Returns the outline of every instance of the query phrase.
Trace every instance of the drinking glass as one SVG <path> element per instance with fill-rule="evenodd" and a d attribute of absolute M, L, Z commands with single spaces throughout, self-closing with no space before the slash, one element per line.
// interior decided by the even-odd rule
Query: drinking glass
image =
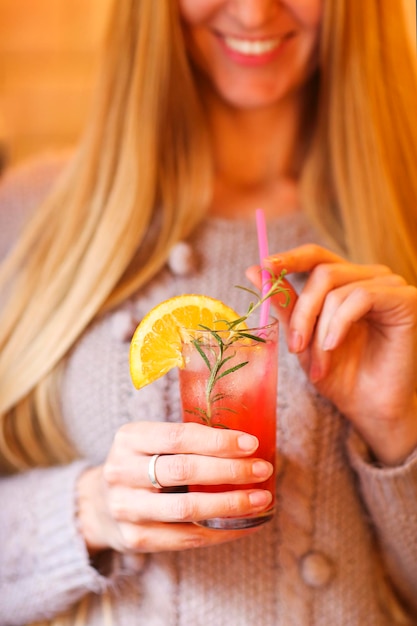
<path fill-rule="evenodd" d="M 183 330 L 182 352 L 184 360 L 184 368 L 179 370 L 179 378 L 183 421 L 202 423 L 209 427 L 241 430 L 256 436 L 260 443 L 254 456 L 267 460 L 275 467 L 277 402 L 278 354 L 278 321 L 272 318 L 269 324 L 260 328 L 223 330 Z M 232 517 L 201 520 L 198 524 L 217 529 L 242 529 L 263 524 L 272 518 L 275 504 L 275 468 L 273 475 L 265 482 L 240 485 L 189 485 L 189 491 L 210 492 L 220 492 L 228 490 L 262 488 L 272 492 L 273 500 L 267 509 L 259 513 L 243 517 Z"/>

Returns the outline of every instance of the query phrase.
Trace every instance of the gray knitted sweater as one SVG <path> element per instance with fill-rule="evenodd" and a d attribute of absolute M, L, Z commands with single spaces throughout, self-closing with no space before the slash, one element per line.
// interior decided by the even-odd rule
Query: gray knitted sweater
<path fill-rule="evenodd" d="M 211 219 L 200 226 L 186 244 L 173 249 L 168 263 L 155 280 L 118 310 L 95 322 L 80 340 L 68 360 L 63 381 L 62 404 L 66 426 L 81 459 L 67 466 L 34 470 L 0 480 L 0 626 L 16 626 L 53 617 L 89 596 L 80 608 L 90 626 L 112 623 L 122 626 L 331 626 L 388 626 L 417 623 L 417 453 L 398 468 L 380 468 L 369 463 L 365 447 L 338 412 L 310 386 L 294 357 L 280 341 L 278 445 L 285 462 L 278 480 L 279 507 L 273 520 L 253 535 L 229 544 L 183 552 L 137 555 L 103 554 L 100 563 L 91 564 L 76 525 L 76 479 L 86 466 L 104 461 L 117 428 L 132 420 L 179 420 L 179 404 L 175 371 L 138 392 L 131 385 L 128 363 L 129 340 L 134 326 L 149 309 L 162 300 L 179 293 L 202 293 L 219 298 L 241 311 L 246 310 L 248 295 L 232 286 L 245 283 L 244 269 L 257 261 L 257 242 L 253 223 Z M 4 255 L 31 210 L 45 194 L 60 166 L 54 159 L 6 175 L 0 188 L 0 253 Z M 275 252 L 319 238 L 301 212 L 278 219 L 269 224 L 270 250 Z M 400 606 L 399 597 L 408 605 L 408 613 Z"/>

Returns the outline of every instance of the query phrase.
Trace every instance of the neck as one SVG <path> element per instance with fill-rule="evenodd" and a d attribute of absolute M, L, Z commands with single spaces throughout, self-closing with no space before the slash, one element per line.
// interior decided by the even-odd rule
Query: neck
<path fill-rule="evenodd" d="M 300 139 L 300 121 L 303 117 L 303 94 L 293 95 L 273 107 L 254 110 L 235 110 L 210 91 L 205 97 L 213 151 L 215 179 L 212 212 L 228 216 L 253 214 L 254 209 L 261 205 L 267 214 L 287 213 L 293 211 L 298 204 L 296 189 L 303 158 L 304 147 Z"/>

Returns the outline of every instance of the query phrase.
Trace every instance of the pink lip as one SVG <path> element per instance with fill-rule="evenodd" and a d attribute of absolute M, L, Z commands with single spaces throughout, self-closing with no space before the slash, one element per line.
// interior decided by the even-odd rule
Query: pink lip
<path fill-rule="evenodd" d="M 268 64 L 277 58 L 287 46 L 289 41 L 293 37 L 289 36 L 282 37 L 282 40 L 277 47 L 263 54 L 252 55 L 244 54 L 230 48 L 226 43 L 224 37 L 220 33 L 215 33 L 216 38 L 220 45 L 222 50 L 227 56 L 230 59 L 234 62 L 242 66 L 251 67 L 259 67 Z"/>

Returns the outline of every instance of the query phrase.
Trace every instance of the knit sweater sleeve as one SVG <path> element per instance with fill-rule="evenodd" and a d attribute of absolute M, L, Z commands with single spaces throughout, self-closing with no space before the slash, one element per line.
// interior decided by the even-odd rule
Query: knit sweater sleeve
<path fill-rule="evenodd" d="M 141 563 L 127 564 L 120 555 L 110 552 L 102 555 L 100 563 L 91 563 L 83 539 L 77 528 L 77 482 L 80 475 L 91 463 L 87 460 L 79 460 L 65 466 L 35 469 L 10 476 L 0 476 L 0 626 L 18 626 L 22 624 L 51 618 L 70 608 L 88 593 L 99 594 L 109 587 L 116 586 L 122 578 L 140 570 Z M 26 163 L 7 172 L 2 178 L 0 185 L 0 260 L 6 257 L 18 239 L 20 233 L 49 191 L 65 164 L 63 157 L 48 155 L 39 159 Z"/>
<path fill-rule="evenodd" d="M 0 477 L 0 536 L 1 540 L 0 563 L 0 625 L 20 624 L 51 616 L 66 608 L 89 590 L 99 590 L 102 583 L 98 572 L 90 566 L 84 545 L 75 525 L 75 483 L 85 464 L 78 462 L 66 467 L 31 471 L 10 477 Z M 41 158 L 28 162 L 6 171 L 2 178 L 0 188 L 0 260 L 5 257 L 16 242 L 21 231 L 47 193 L 62 166 L 62 161 L 47 155 Z"/>
<path fill-rule="evenodd" d="M 86 466 L 85 461 L 76 461 L 66 466 L 31 470 L 24 473 L 2 478 L 0 482 L 0 533 L 1 541 L 0 566 L 0 625 L 16 626 L 33 621 L 49 618 L 66 609 L 90 591 L 99 593 L 109 584 L 107 579 L 91 566 L 86 548 L 76 524 L 76 481 Z"/>
<path fill-rule="evenodd" d="M 391 467 L 382 467 L 372 463 L 369 458 L 369 454 L 365 444 L 353 430 L 348 438 L 348 452 L 352 465 L 358 476 L 362 497 L 372 520 L 390 577 L 399 594 L 408 603 L 416 618 L 417 614 L 417 535 L 417 450 L 415 450 L 401 466 Z"/>

